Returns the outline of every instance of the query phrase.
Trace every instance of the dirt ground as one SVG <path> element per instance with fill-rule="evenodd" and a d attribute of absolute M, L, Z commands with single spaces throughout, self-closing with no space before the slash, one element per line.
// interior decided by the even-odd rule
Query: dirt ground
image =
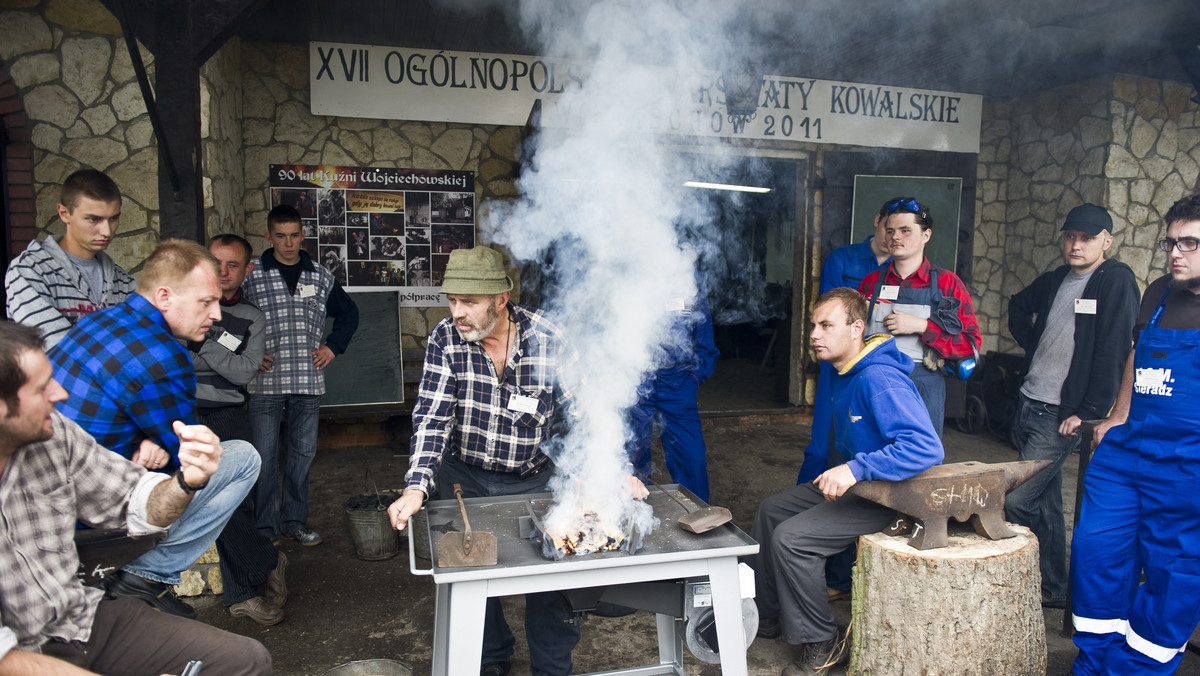
<path fill-rule="evenodd" d="M 430 673 L 434 586 L 430 578 L 410 574 L 407 550 L 387 561 L 363 561 L 356 557 L 343 506 L 348 497 L 372 490 L 364 476 L 368 472 L 381 490 L 400 486 L 407 462 L 406 445 L 399 449 L 380 447 L 321 451 L 313 466 L 310 491 L 311 525 L 324 536 L 324 544 L 307 549 L 290 540 L 280 544 L 290 560 L 287 576 L 290 590 L 286 621 L 270 629 L 228 615 L 217 596 L 193 600 L 202 621 L 261 640 L 273 656 L 276 673 L 285 676 L 318 676 L 341 664 L 354 660 L 387 658 L 405 663 L 417 676 Z M 749 531 L 755 508 L 764 497 L 793 485 L 810 430 L 803 423 L 743 426 L 715 426 L 706 428 L 713 504 L 729 507 L 741 529 Z M 623 618 L 588 617 L 583 624 L 583 639 L 573 654 L 576 674 L 657 664 L 655 621 L 650 613 L 640 612 Z M 946 426 L 947 462 L 970 460 L 1002 462 L 1016 459 L 1015 451 L 987 435 L 967 436 Z M 779 640 L 758 640 L 748 648 L 749 673 L 753 676 L 775 676 L 794 657 L 791 646 Z M 1060 635 L 1063 610 L 1045 610 L 1050 674 L 1066 673 L 1076 652 L 1072 643 Z M 521 598 L 504 600 L 517 641 L 513 674 L 528 673 L 528 656 L 521 627 Z M 1068 528 L 1074 500 L 1077 456 L 1070 458 L 1064 470 L 1064 504 L 1068 505 Z M 684 669 L 690 674 L 709 676 L 721 673 L 718 665 L 703 664 L 688 654 Z M 1188 652 L 1178 674 L 1200 674 L 1200 657 Z M 848 602 L 834 604 L 843 624 L 848 621 Z M 656 473 L 655 479 L 669 482 L 669 477 Z"/>

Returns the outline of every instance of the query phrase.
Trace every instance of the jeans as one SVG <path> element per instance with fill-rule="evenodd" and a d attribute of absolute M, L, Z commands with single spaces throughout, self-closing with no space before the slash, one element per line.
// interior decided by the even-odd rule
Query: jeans
<path fill-rule="evenodd" d="M 566 676 L 572 672 L 572 652 L 582 635 L 565 595 L 557 591 L 526 594 L 525 622 L 526 636 L 529 647 L 532 676 Z M 454 499 L 453 484 L 462 484 L 464 497 L 497 496 L 545 492 L 553 472 L 548 468 L 523 479 L 514 473 L 494 472 L 467 464 L 450 452 L 446 452 L 437 478 L 441 499 Z M 506 621 L 498 598 L 489 598 L 486 605 L 482 657 L 482 664 L 509 661 L 516 640 Z"/>
<path fill-rule="evenodd" d="M 1005 513 L 1007 520 L 1030 528 L 1039 540 L 1042 593 L 1042 602 L 1065 603 L 1067 578 L 1065 524 L 1062 497 L 1062 465 L 1080 439 L 1078 433 L 1072 437 L 1063 437 L 1057 432 L 1060 425 L 1059 406 L 1033 400 L 1020 393 L 1016 423 L 1020 447 L 1019 460 L 1051 460 L 1052 464 L 1010 493 L 1005 499 Z"/>
<path fill-rule="evenodd" d="M 259 472 L 260 460 L 254 448 L 244 441 L 233 440 L 222 443 L 222 455 L 218 470 L 211 476 L 207 487 L 197 492 L 181 517 L 170 526 L 168 538 L 149 551 L 125 566 L 124 570 L 146 579 L 174 585 L 181 583 L 180 573 L 189 567 L 212 545 L 224 528 L 231 515 L 252 488 Z"/>
<path fill-rule="evenodd" d="M 254 394 L 250 397 L 249 408 L 254 444 L 262 458 L 262 467 L 255 490 L 256 526 L 263 535 L 273 541 L 282 533 L 291 533 L 308 522 L 308 484 L 310 468 L 316 453 L 319 416 L 320 395 L 268 395 Z M 284 408 L 287 409 L 286 460 L 281 481 L 280 473 L 279 434 Z"/>

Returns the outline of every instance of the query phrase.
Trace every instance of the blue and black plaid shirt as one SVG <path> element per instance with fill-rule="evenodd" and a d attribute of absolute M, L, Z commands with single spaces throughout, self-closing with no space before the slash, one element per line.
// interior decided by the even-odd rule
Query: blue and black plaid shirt
<path fill-rule="evenodd" d="M 129 459 L 146 437 L 163 447 L 173 457 L 165 472 L 176 468 L 179 440 L 170 426 L 175 419 L 194 425 L 196 421 L 195 401 L 196 377 L 186 347 L 174 337 L 161 312 L 142 296 L 134 292 L 123 304 L 95 312 L 81 319 L 48 354 L 54 366 L 54 376 L 69 394 L 68 399 L 58 405 L 58 410 L 93 436 L 102 445 Z"/>

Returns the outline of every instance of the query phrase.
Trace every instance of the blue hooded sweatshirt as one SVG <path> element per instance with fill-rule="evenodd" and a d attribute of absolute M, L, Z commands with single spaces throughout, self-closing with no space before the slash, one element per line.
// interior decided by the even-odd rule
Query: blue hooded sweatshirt
<path fill-rule="evenodd" d="M 868 338 L 864 349 L 838 372 L 832 383 L 834 433 L 836 448 L 846 458 L 856 480 L 863 481 L 883 479 L 896 481 L 909 478 L 941 463 L 944 456 L 943 446 L 931 423 L 928 411 L 908 375 L 914 366 L 911 359 L 899 351 L 891 335 L 877 334 Z"/>

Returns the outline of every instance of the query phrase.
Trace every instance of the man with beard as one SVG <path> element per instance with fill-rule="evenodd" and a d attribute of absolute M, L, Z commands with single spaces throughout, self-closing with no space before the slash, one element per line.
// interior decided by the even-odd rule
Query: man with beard
<path fill-rule="evenodd" d="M 1167 232 L 1158 245 L 1166 253 L 1169 274 L 1153 282 L 1144 293 L 1133 333 L 1135 347 L 1127 362 L 1121 386 L 1111 414 L 1094 432 L 1098 445 L 1086 473 L 1084 502 L 1071 545 L 1074 639 L 1080 650 L 1072 669 L 1077 676 L 1096 674 L 1174 673 L 1196 625 L 1200 604 L 1200 503 L 1195 499 L 1196 478 L 1200 468 L 1200 410 L 1196 405 L 1200 376 L 1200 193 L 1178 200 L 1166 213 Z"/>
<path fill-rule="evenodd" d="M 512 286 L 499 252 L 483 246 L 451 252 L 440 291 L 447 295 L 451 316 L 438 323 L 429 337 L 418 398 L 413 413 L 413 432 L 404 494 L 388 508 L 393 527 L 401 530 L 429 496 L 436 476 L 442 499 L 454 499 L 453 486 L 460 483 L 465 497 L 495 496 L 545 492 L 555 469 L 542 446 L 552 437 L 552 425 L 574 399 L 574 392 L 564 386 L 559 375 L 578 369 L 578 355 L 565 343 L 561 330 L 538 310 L 509 303 Z M 564 595 L 555 591 L 526 595 L 525 623 L 533 675 L 556 676 L 572 673 L 571 653 L 581 634 Z M 499 599 L 489 598 L 487 602 L 480 676 L 503 676 L 508 673 L 515 640 L 504 618 Z M 630 482 L 637 498 L 647 495 L 640 482 Z"/>

